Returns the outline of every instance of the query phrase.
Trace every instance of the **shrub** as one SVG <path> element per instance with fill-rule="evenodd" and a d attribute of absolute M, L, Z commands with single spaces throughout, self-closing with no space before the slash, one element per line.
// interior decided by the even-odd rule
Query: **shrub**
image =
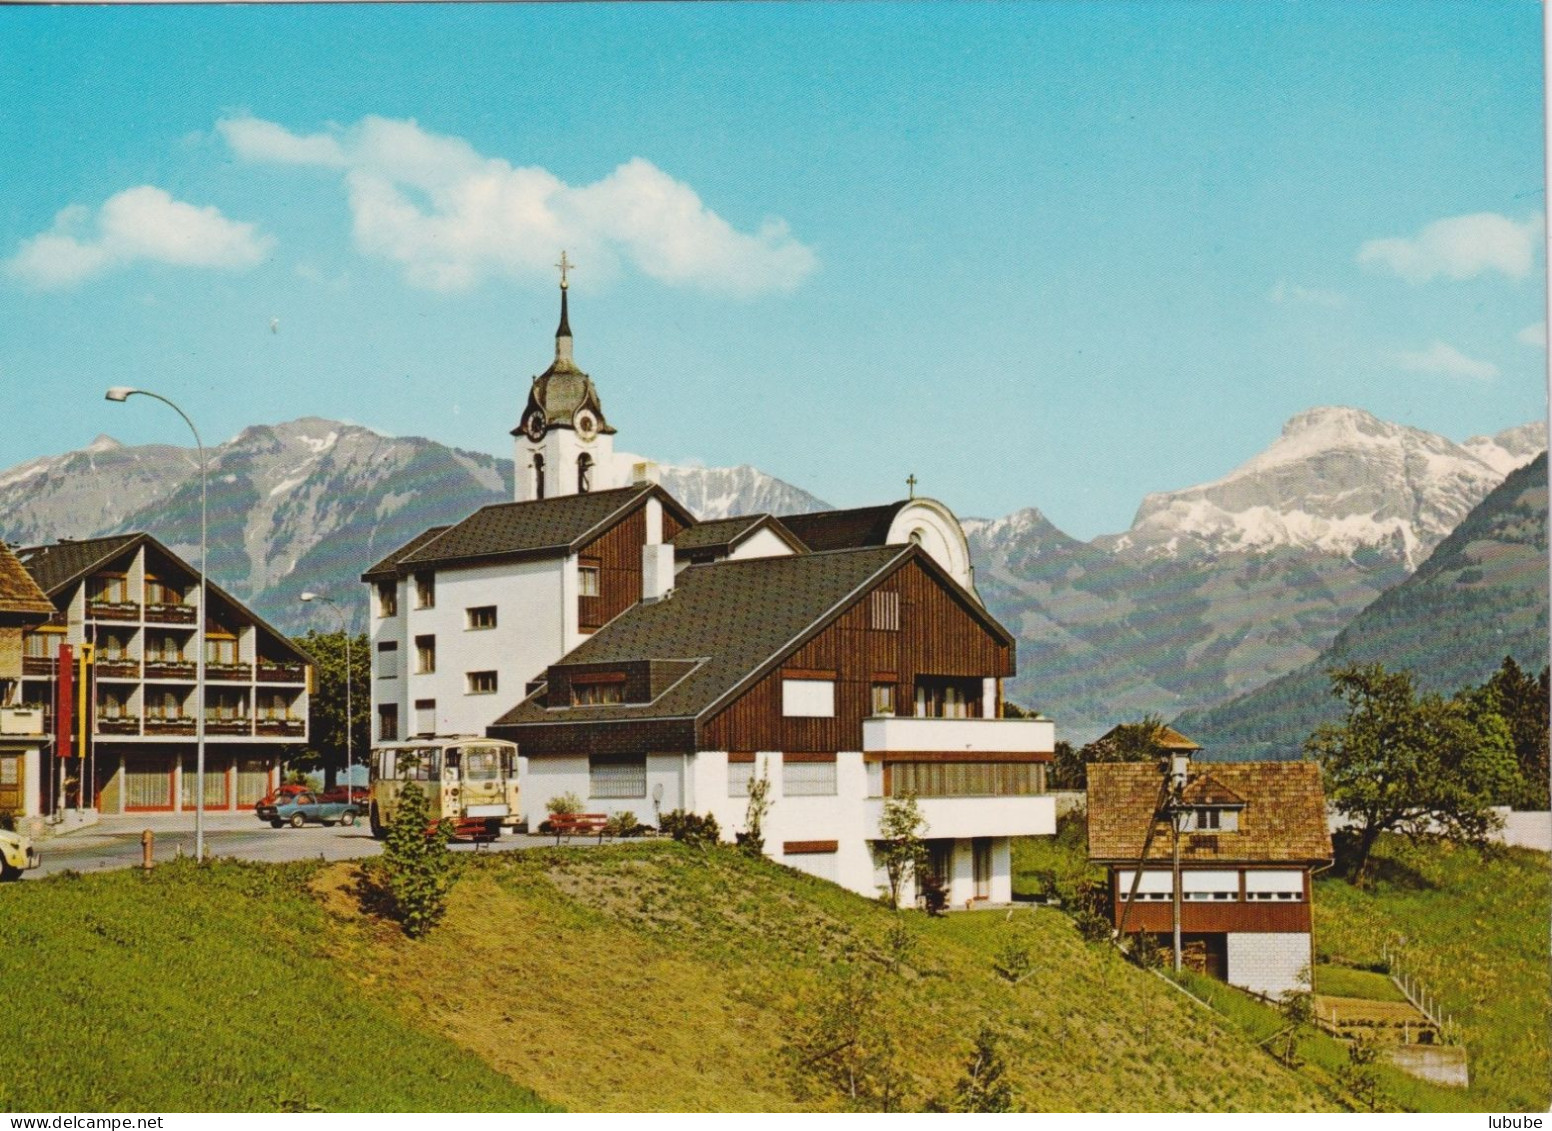
<path fill-rule="evenodd" d="M 917 879 L 924 908 L 930 916 L 941 916 L 946 910 L 948 903 L 948 889 L 940 877 L 928 870 L 923 870 Z"/>
<path fill-rule="evenodd" d="M 677 841 L 702 847 L 718 844 L 720 838 L 720 827 L 712 814 L 701 815 L 676 809 L 661 815 L 659 825 L 660 831 Z"/>
<path fill-rule="evenodd" d="M 398 809 L 389 827 L 385 847 L 379 866 L 386 909 L 401 925 L 406 935 L 412 938 L 422 937 L 438 923 L 445 912 L 447 897 L 452 885 L 454 861 L 447 847 L 452 834 L 452 822 L 444 820 L 428 833 L 430 825 L 429 809 L 425 796 L 414 783 L 408 783 L 400 795 Z"/>
<path fill-rule="evenodd" d="M 1005 1113 L 1018 1111 L 997 1034 L 984 1023 L 976 1035 L 972 1052 L 966 1064 L 964 1074 L 956 1084 L 954 1096 L 947 1106 L 949 1111 L 976 1113 Z"/>
<path fill-rule="evenodd" d="M 1131 955 L 1138 965 L 1145 969 L 1156 969 L 1165 965 L 1165 951 L 1156 936 L 1149 932 L 1140 932 L 1132 936 Z"/>
<path fill-rule="evenodd" d="M 747 831 L 736 834 L 735 838 L 739 848 L 752 857 L 759 858 L 764 856 L 763 820 L 771 807 L 770 799 L 771 781 L 762 768 L 760 775 L 749 782 L 745 821 Z"/>
<path fill-rule="evenodd" d="M 549 814 L 557 816 L 574 815 L 583 812 L 583 802 L 574 793 L 568 792 L 552 798 L 546 803 Z"/>
<path fill-rule="evenodd" d="M 1112 937 L 1113 927 L 1108 917 L 1089 908 L 1080 908 L 1074 916 L 1074 923 L 1081 937 L 1088 942 L 1106 942 Z"/>
<path fill-rule="evenodd" d="M 623 838 L 637 836 L 641 827 L 633 811 L 621 811 L 610 816 L 606 822 L 604 828 L 605 835 L 614 838 Z"/>
<path fill-rule="evenodd" d="M 1010 940 L 998 951 L 993 960 L 993 968 L 1001 977 L 1015 984 L 1022 982 L 1033 972 L 1035 965 L 1028 943 L 1016 938 Z"/>

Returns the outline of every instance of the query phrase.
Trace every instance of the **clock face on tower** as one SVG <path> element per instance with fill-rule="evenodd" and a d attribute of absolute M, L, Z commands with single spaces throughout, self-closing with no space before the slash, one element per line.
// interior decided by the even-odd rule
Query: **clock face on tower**
<path fill-rule="evenodd" d="M 574 418 L 574 426 L 580 438 L 585 441 L 590 441 L 597 435 L 598 423 L 596 418 L 590 410 L 585 408 L 578 411 Z"/>
<path fill-rule="evenodd" d="M 544 413 L 536 408 L 524 421 L 523 430 L 530 440 L 537 442 L 543 439 L 546 423 Z"/>

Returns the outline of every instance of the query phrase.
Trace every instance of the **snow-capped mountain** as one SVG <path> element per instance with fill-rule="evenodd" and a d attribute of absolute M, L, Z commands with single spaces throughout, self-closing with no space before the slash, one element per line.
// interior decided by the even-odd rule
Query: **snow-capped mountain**
<path fill-rule="evenodd" d="M 209 514 L 210 576 L 282 628 L 326 627 L 329 615 L 298 603 L 302 590 L 346 595 L 346 609 L 360 590 L 359 573 L 428 526 L 460 519 L 479 507 L 512 499 L 512 462 L 414 437 L 387 437 L 360 426 L 316 418 L 304 418 L 280 424 L 250 426 L 230 441 L 210 449 Z M 198 455 L 195 450 L 169 446 L 126 447 L 101 436 L 85 450 L 30 461 L 0 474 L 0 536 L 17 545 L 146 529 L 191 561 L 197 560 L 199 527 Z M 659 468 L 662 483 L 702 519 L 754 511 L 799 512 L 826 508 L 822 500 L 752 468 Z"/>
<path fill-rule="evenodd" d="M 1545 447 L 1545 424 L 1530 425 L 1459 444 L 1427 431 L 1386 422 L 1354 408 L 1320 407 L 1292 417 L 1275 443 L 1222 478 L 1199 486 L 1146 496 L 1129 531 L 1098 543 L 1117 552 L 1155 557 L 1266 551 L 1281 546 L 1341 555 L 1374 552 L 1414 568 L 1511 469 L 1529 461 Z"/>

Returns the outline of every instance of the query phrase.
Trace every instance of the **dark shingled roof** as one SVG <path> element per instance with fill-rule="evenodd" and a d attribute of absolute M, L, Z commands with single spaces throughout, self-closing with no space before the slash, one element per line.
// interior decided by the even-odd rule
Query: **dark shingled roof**
<path fill-rule="evenodd" d="M 781 522 L 812 550 L 818 552 L 841 549 L 883 546 L 894 518 L 909 500 L 902 500 L 891 504 L 845 510 L 824 511 L 782 517 Z"/>
<path fill-rule="evenodd" d="M 510 728 L 558 723 L 631 721 L 672 718 L 704 718 L 814 635 L 851 604 L 853 598 L 913 558 L 947 582 L 939 566 L 915 546 L 738 560 L 688 567 L 679 574 L 671 597 L 631 608 L 558 662 L 557 666 L 660 660 L 696 660 L 697 666 L 652 703 L 546 709 L 541 690 L 496 720 L 492 733 L 511 738 Z M 984 612 L 973 610 L 990 625 L 996 625 Z"/>
<path fill-rule="evenodd" d="M 55 609 L 35 580 L 21 564 L 8 546 L 0 541 L 0 614 L 27 620 L 45 619 L 53 614 Z"/>
<path fill-rule="evenodd" d="M 362 581 L 388 580 L 397 577 L 397 565 L 401 560 L 450 528 L 449 525 L 438 525 L 425 530 L 372 566 L 360 576 Z"/>
<path fill-rule="evenodd" d="M 1211 768 L 1194 770 L 1185 787 L 1189 795 L 1197 779 L 1209 777 L 1217 788 L 1244 800 L 1237 831 L 1183 835 L 1181 845 L 1183 862 L 1307 863 L 1330 860 L 1332 853 L 1319 765 L 1305 761 L 1250 763 L 1212 763 Z M 1119 863 L 1137 860 L 1159 798 L 1161 774 L 1155 763 L 1090 763 L 1087 796 L 1089 856 L 1093 860 Z M 1167 825 L 1162 822 L 1149 851 L 1149 861 L 1169 862 L 1172 847 Z"/>
<path fill-rule="evenodd" d="M 38 584 L 50 597 L 135 546 L 145 534 L 125 534 L 92 539 L 64 541 L 51 545 L 24 548 L 16 555 Z"/>
<path fill-rule="evenodd" d="M 591 541 L 650 496 L 654 496 L 685 525 L 693 524 L 694 518 L 659 485 L 643 484 L 624 488 L 515 503 L 495 504 L 485 507 L 434 537 L 426 537 L 392 557 L 394 571 L 402 573 L 420 566 L 434 566 L 499 558 L 542 556 L 572 552 Z M 373 580 L 378 565 L 362 577 Z"/>
<path fill-rule="evenodd" d="M 683 557 L 693 552 L 711 550 L 728 552 L 762 528 L 768 528 L 797 552 L 803 552 L 806 548 L 802 542 L 786 528 L 781 521 L 766 513 L 758 513 L 702 522 L 683 530 L 673 541 L 677 557 Z"/>

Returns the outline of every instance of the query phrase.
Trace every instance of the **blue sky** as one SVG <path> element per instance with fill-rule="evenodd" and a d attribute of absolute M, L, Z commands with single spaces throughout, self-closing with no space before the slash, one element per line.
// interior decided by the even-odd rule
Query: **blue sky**
<path fill-rule="evenodd" d="M 963 515 L 995 515 L 1033 504 L 1078 537 L 1125 529 L 1143 494 L 1212 479 L 1267 445 L 1294 412 L 1336 402 L 1461 439 L 1546 415 L 1542 32 L 1538 3 L 1228 3 L 371 6 L 0 10 L 0 374 L 10 427 L 0 431 L 0 466 L 85 445 L 101 431 L 127 442 L 181 441 L 177 419 L 149 402 L 104 403 L 107 384 L 138 384 L 176 398 L 215 441 L 249 424 L 325 415 L 505 456 L 530 377 L 547 365 L 556 313 L 554 261 L 563 245 L 578 264 L 571 294 L 577 361 L 595 377 L 620 447 L 669 462 L 751 463 L 843 506 L 899 497 L 908 472 Z"/>

